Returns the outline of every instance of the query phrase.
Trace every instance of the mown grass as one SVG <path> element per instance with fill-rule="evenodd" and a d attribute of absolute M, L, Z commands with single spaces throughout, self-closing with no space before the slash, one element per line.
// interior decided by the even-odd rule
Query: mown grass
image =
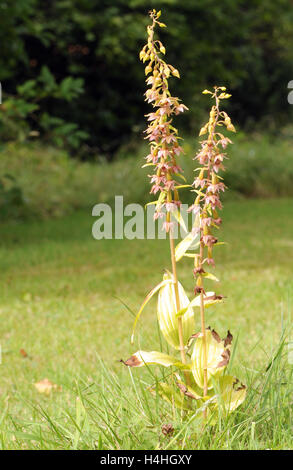
<path fill-rule="evenodd" d="M 118 360 L 125 359 L 141 345 L 145 349 L 158 349 L 158 334 L 155 328 L 155 300 L 144 312 L 134 347 L 130 345 L 130 333 L 133 317 L 129 310 L 136 312 L 146 293 L 161 280 L 163 267 L 169 267 L 168 244 L 163 240 L 94 240 L 91 235 L 91 228 L 94 220 L 90 211 L 73 214 L 59 220 L 10 222 L 1 225 L 0 257 L 2 280 L 0 287 L 1 343 L 2 347 L 0 441 L 2 448 L 64 449 L 147 449 L 162 448 L 181 449 L 214 448 L 227 449 L 292 448 L 292 365 L 288 364 L 287 343 L 289 339 L 290 315 L 293 287 L 293 236 L 292 199 L 274 200 L 241 200 L 225 203 L 222 238 L 229 243 L 217 249 L 217 276 L 222 280 L 217 290 L 228 297 L 222 306 L 207 311 L 207 322 L 223 335 L 229 327 L 237 341 L 237 347 L 231 370 L 248 385 L 248 396 L 244 405 L 228 419 L 222 417 L 215 428 L 202 431 L 196 416 L 188 423 L 185 418 L 151 396 L 146 389 L 155 379 L 146 371 L 126 369 Z M 179 265 L 179 277 L 191 297 L 193 285 L 191 267 L 187 259 Z M 63 388 L 47 396 L 39 394 L 33 384 L 46 377 Z M 160 432 L 163 423 L 172 423 L 175 430 L 172 436 L 166 437 Z M 21 348 L 28 354 L 26 358 L 20 352 Z M 153 368 L 159 376 L 163 372 Z"/>

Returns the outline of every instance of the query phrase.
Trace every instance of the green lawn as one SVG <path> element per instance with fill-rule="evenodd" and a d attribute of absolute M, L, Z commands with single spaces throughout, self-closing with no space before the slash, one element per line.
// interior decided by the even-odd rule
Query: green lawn
<path fill-rule="evenodd" d="M 163 268 L 170 267 L 167 241 L 113 240 L 95 241 L 90 234 L 94 220 L 90 213 L 77 213 L 62 219 L 28 223 L 12 222 L 1 225 L 0 250 L 1 272 L 0 299 L 2 360 L 0 384 L 2 416 L 0 443 L 3 448 L 98 448 L 176 448 L 292 448 L 292 366 L 288 365 L 286 348 L 277 355 L 276 366 L 265 370 L 278 345 L 283 328 L 290 327 L 290 307 L 293 295 L 293 199 L 276 200 L 246 200 L 226 203 L 224 210 L 224 223 L 220 238 L 229 244 L 218 248 L 216 259 L 216 272 L 221 281 L 218 291 L 228 297 L 222 305 L 207 311 L 207 322 L 223 335 L 229 327 L 238 342 L 232 370 L 250 386 L 246 403 L 227 423 L 221 424 L 212 432 L 201 432 L 195 422 L 182 426 L 182 418 L 143 392 L 152 379 L 145 371 L 133 370 L 133 383 L 128 369 L 118 363 L 121 358 L 125 359 L 141 345 L 144 349 L 157 348 L 158 336 L 155 327 L 155 301 L 149 305 L 142 316 L 136 346 L 129 345 L 133 317 L 122 301 L 136 313 L 146 293 L 161 280 Z M 187 260 L 179 264 L 179 277 L 191 297 L 193 284 L 191 262 Z M 32 385 L 46 377 L 63 388 L 47 397 L 38 393 Z M 165 421 L 174 423 L 175 433 L 172 438 L 165 438 L 159 429 Z M 29 356 L 24 358 L 20 349 L 24 349 Z M 104 370 L 99 358 L 106 364 Z"/>

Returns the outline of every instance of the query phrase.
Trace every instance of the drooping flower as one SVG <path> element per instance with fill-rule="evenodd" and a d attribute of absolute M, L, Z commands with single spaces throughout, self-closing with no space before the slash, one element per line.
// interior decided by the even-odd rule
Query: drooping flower
<path fill-rule="evenodd" d="M 145 131 L 146 137 L 150 144 L 150 152 L 146 158 L 148 164 L 152 164 L 154 168 L 154 173 L 149 175 L 152 186 L 150 192 L 154 194 L 163 193 L 169 196 L 164 202 L 156 206 L 156 212 L 161 212 L 164 207 L 167 213 L 170 212 L 171 203 L 181 204 L 177 192 L 175 197 L 174 191 L 178 185 L 176 177 L 183 172 L 176 160 L 183 150 L 179 143 L 180 138 L 177 130 L 173 125 L 173 116 L 183 112 L 188 109 L 177 97 L 173 97 L 170 92 L 168 81 L 171 76 L 179 78 L 180 76 L 178 70 L 171 65 L 166 63 L 163 58 L 166 52 L 165 48 L 160 40 L 154 38 L 155 26 L 164 27 L 165 25 L 159 21 L 160 13 L 152 9 L 150 16 L 152 20 L 152 24 L 147 27 L 148 37 L 147 44 L 143 47 L 140 53 L 140 60 L 148 64 L 145 68 L 145 73 L 147 77 L 146 81 L 148 88 L 145 94 L 145 100 L 153 106 L 154 111 L 146 115 L 149 125 Z M 162 226 L 166 231 L 170 230 L 169 220 Z M 155 218 L 159 218 L 156 213 Z"/>
<path fill-rule="evenodd" d="M 232 95 L 225 93 L 226 87 L 214 87 L 214 91 L 204 90 L 202 94 L 208 94 L 215 100 L 215 104 L 211 108 L 209 121 L 201 128 L 199 135 L 202 136 L 208 134 L 207 138 L 201 142 L 201 147 L 195 158 L 201 166 L 198 169 L 199 173 L 196 177 L 193 183 L 197 196 L 192 207 L 196 206 L 200 206 L 201 212 L 201 230 L 202 234 L 201 239 L 205 248 L 208 248 L 208 256 L 204 261 L 210 264 L 214 265 L 213 254 L 213 246 L 218 240 L 212 235 L 213 228 L 217 228 L 221 223 L 221 219 L 218 215 L 217 210 L 222 209 L 222 204 L 220 198 L 220 194 L 225 191 L 225 185 L 218 173 L 226 168 L 222 164 L 227 155 L 223 151 L 231 141 L 217 130 L 217 126 L 224 126 L 230 131 L 235 132 L 235 128 L 226 112 L 220 110 L 220 101 L 228 98 Z"/>

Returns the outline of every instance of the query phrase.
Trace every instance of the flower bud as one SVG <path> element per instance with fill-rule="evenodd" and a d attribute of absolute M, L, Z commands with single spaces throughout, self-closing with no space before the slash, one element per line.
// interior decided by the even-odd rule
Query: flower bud
<path fill-rule="evenodd" d="M 205 170 L 205 168 L 202 168 L 199 174 L 198 178 L 201 180 L 204 178 Z"/>
<path fill-rule="evenodd" d="M 215 173 L 212 173 L 212 184 L 215 185 L 219 182 L 219 180 Z"/>

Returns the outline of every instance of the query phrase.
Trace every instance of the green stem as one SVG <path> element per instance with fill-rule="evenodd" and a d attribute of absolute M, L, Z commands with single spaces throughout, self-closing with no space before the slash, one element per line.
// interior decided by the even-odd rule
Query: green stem
<path fill-rule="evenodd" d="M 204 294 L 202 289 L 200 293 L 200 309 L 201 325 L 201 329 L 203 341 L 203 364 L 204 386 L 204 397 L 207 396 L 208 392 L 207 368 L 207 343 L 206 338 L 205 317 Z M 199 267 L 201 268 L 203 263 L 204 251 L 204 245 L 201 241 L 200 246 Z M 202 277 L 200 274 L 201 283 L 201 287 L 203 288 L 203 284 Z M 204 416 L 206 419 L 206 409 L 204 412 Z"/>
<path fill-rule="evenodd" d="M 172 236 L 171 230 L 169 230 L 170 252 L 171 256 L 172 270 L 174 282 L 175 297 L 176 305 L 176 309 L 178 313 L 181 307 L 180 305 L 179 292 L 178 283 L 177 270 L 175 254 L 175 248 L 174 239 Z M 184 341 L 183 330 L 182 317 L 178 317 L 178 334 L 179 338 L 180 350 L 181 360 L 183 364 L 187 364 L 186 358 Z M 190 385 L 190 379 L 189 375 L 187 371 L 185 371 L 184 374 L 187 385 Z M 169 223 L 170 221 L 170 213 L 168 212 L 166 218 Z M 168 192 L 168 199 L 171 200 L 171 192 Z"/>

